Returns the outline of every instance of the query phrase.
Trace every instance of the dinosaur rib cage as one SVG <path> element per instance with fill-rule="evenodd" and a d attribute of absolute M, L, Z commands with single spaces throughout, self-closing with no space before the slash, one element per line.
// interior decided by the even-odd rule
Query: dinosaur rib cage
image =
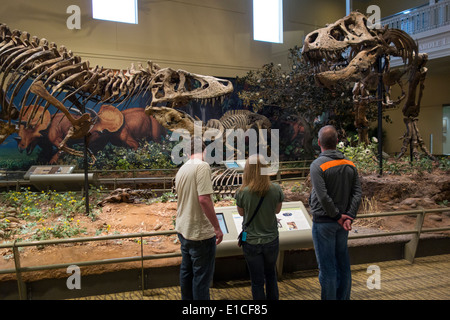
<path fill-rule="evenodd" d="M 216 169 L 213 169 L 211 175 L 212 182 L 213 186 L 213 190 L 215 195 L 224 196 L 234 196 L 237 190 L 242 184 L 243 172 L 234 169 L 226 168 L 220 168 Z M 175 182 L 175 178 L 173 178 L 172 185 L 172 192 L 176 194 Z"/>
<path fill-rule="evenodd" d="M 217 169 L 212 171 L 212 177 L 213 189 L 215 193 L 221 196 L 233 196 L 238 188 L 242 185 L 243 172 L 228 168 L 224 169 Z"/>
<path fill-rule="evenodd" d="M 63 46 L 58 49 L 55 43 L 50 43 L 45 39 L 39 39 L 35 36 L 30 39 L 29 33 L 16 30 L 11 31 L 8 26 L 0 23 L 0 71 L 1 75 L 0 82 L 0 116 L 4 120 L 18 119 L 18 110 L 30 105 L 39 105 L 44 104 L 41 99 L 30 92 L 31 84 L 21 99 L 19 109 L 14 104 L 14 100 L 18 95 L 21 88 L 30 80 L 33 84 L 40 80 L 55 98 L 65 92 L 63 103 L 67 100 L 77 107 L 89 101 L 100 103 L 122 103 L 131 102 L 131 98 L 139 96 L 148 90 L 151 77 L 159 67 L 149 62 L 149 68 L 145 69 L 140 66 L 138 71 L 133 66 L 126 72 L 98 67 L 90 68 L 89 61 L 83 61 Z M 50 103 L 46 102 L 44 107 L 48 108 Z M 27 101 L 31 94 L 31 104 Z"/>

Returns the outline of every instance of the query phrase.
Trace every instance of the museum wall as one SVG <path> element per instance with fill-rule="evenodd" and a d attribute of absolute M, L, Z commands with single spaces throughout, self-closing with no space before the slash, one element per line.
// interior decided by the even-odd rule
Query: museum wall
<path fill-rule="evenodd" d="M 425 86 L 424 93 L 421 105 L 421 110 L 418 125 L 426 146 L 430 151 L 430 135 L 433 135 L 433 154 L 442 154 L 443 150 L 442 117 L 443 104 L 450 104 L 450 92 L 449 88 L 450 78 L 450 74 L 436 69 L 439 65 L 438 61 L 432 61 L 429 66 L 430 70 L 425 82 Z M 392 123 L 383 123 L 383 129 L 386 135 L 384 146 L 385 152 L 392 154 L 399 153 L 403 142 L 398 138 L 402 137 L 406 130 L 403 120 L 403 116 L 401 110 L 402 105 L 398 108 L 386 111 L 386 113 L 392 119 Z M 397 87 L 393 92 L 392 98 L 399 97 L 399 91 Z M 371 126 L 377 126 L 374 122 Z"/>
<path fill-rule="evenodd" d="M 419 128 L 427 148 L 435 154 L 442 154 L 443 144 L 442 137 L 442 105 L 450 103 L 450 93 L 448 89 L 448 83 L 450 83 L 450 75 L 441 68 L 449 63 L 447 60 L 443 61 L 430 61 L 428 64 L 429 71 L 426 80 L 424 94 L 421 106 L 421 112 L 419 118 Z M 380 0 L 353 0 L 352 3 L 353 10 L 358 10 L 365 13 L 368 5 L 378 5 L 381 10 L 381 14 L 382 18 L 401 12 L 408 9 L 428 4 L 430 0 L 416 0 L 402 1 Z M 405 133 L 406 127 L 404 124 L 401 109 L 402 107 L 386 111 L 392 120 L 393 124 L 383 123 L 383 129 L 386 135 L 384 145 L 385 152 L 392 154 L 398 153 L 402 146 L 402 140 L 398 139 Z M 393 93 L 393 97 L 397 97 L 399 93 L 399 89 L 394 89 Z M 430 145 L 430 136 L 433 135 L 433 145 L 431 149 Z M 376 122 L 371 125 L 376 127 Z"/>
<path fill-rule="evenodd" d="M 429 3 L 429 0 L 413 0 L 403 1 L 381 0 L 352 0 L 352 6 L 353 10 L 358 10 L 365 13 L 366 9 L 369 5 L 375 5 L 379 6 L 381 10 L 381 14 L 382 18 L 404 11 L 404 10 L 414 8 Z"/>

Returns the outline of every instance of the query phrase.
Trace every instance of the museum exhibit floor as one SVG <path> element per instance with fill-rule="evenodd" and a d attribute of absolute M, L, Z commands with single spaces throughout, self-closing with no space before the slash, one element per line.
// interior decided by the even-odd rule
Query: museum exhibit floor
<path fill-rule="evenodd" d="M 448 300 L 450 296 L 450 254 L 443 254 L 416 258 L 413 264 L 405 260 L 394 260 L 375 263 L 369 263 L 352 265 L 352 300 Z M 318 280 L 318 269 L 283 274 L 279 281 L 280 300 L 320 300 L 320 286 Z M 171 287 L 159 288 L 143 291 L 136 291 L 85 297 L 79 300 L 180 300 L 180 289 L 177 285 Z M 234 281 L 215 282 L 211 291 L 211 300 L 251 300 L 250 280 L 232 280 Z M 375 288 L 369 289 L 377 284 L 375 277 L 374 266 L 379 268 L 379 289 Z"/>

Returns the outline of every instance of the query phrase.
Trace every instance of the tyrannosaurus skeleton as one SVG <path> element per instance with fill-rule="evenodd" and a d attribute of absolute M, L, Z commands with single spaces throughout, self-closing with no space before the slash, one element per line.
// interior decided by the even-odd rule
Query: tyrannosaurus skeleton
<path fill-rule="evenodd" d="M 79 118 L 72 117 L 68 111 L 74 106 L 85 112 L 84 105 L 89 101 L 112 104 L 125 107 L 138 97 L 148 93 L 151 100 L 149 107 L 163 105 L 173 107 L 180 106 L 191 100 L 217 99 L 234 91 L 230 81 L 191 73 L 186 71 L 160 67 L 149 60 L 147 67 L 133 65 L 126 71 L 118 71 L 97 67 L 91 68 L 88 61 L 83 61 L 63 46 L 58 49 L 56 44 L 18 30 L 10 30 L 8 26 L 0 23 L 0 143 L 17 130 L 16 119 L 21 123 L 22 115 L 29 114 L 28 108 L 34 108 L 26 123 L 27 127 L 36 122 L 34 118 L 40 105 L 47 108 L 52 104 L 70 120 L 72 127 L 60 148 L 76 155 L 81 154 L 65 146 L 65 142 L 71 138 L 78 138 L 88 135 L 96 120 L 94 112 L 83 113 Z M 16 105 L 21 90 L 24 86 L 28 88 Z M 66 108 L 65 102 L 72 104 Z"/>
<path fill-rule="evenodd" d="M 379 76 L 379 57 L 385 57 L 385 65 L 381 66 L 383 83 L 386 95 L 384 105 L 397 105 L 406 98 L 402 111 L 407 130 L 403 137 L 403 145 L 399 157 L 405 153 L 410 145 L 415 158 L 419 156 L 418 148 L 431 157 L 420 135 L 417 125 L 425 79 L 427 71 L 426 65 L 428 58 L 427 54 L 418 52 L 418 47 L 415 41 L 403 30 L 383 28 L 379 29 L 368 28 L 367 18 L 363 13 L 353 12 L 347 16 L 323 28 L 313 31 L 306 36 L 302 52 L 304 59 L 315 67 L 315 76 L 318 83 L 329 88 L 335 88 L 342 84 L 354 83 L 353 93 L 356 116 L 355 124 L 359 132 L 361 142 L 368 143 L 368 121 L 366 117 L 366 108 L 368 103 L 375 100 L 372 94 L 377 88 Z M 403 61 L 404 65 L 403 69 L 391 71 L 389 65 L 389 57 L 400 57 Z M 400 84 L 402 91 L 401 97 L 394 101 L 390 99 L 390 88 L 395 84 Z M 401 77 L 408 73 L 408 93 L 405 94 Z"/>

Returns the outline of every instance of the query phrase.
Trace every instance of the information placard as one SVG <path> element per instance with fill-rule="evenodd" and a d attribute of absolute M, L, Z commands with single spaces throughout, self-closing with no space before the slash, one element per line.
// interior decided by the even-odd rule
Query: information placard
<path fill-rule="evenodd" d="M 276 214 L 278 225 L 278 231 L 289 231 L 306 230 L 310 230 L 311 228 L 310 224 L 306 218 L 301 208 L 299 207 L 297 208 L 285 208 L 280 211 L 280 213 Z M 243 217 L 239 215 L 238 211 L 233 211 L 232 214 L 236 229 L 239 234 L 242 230 Z"/>

